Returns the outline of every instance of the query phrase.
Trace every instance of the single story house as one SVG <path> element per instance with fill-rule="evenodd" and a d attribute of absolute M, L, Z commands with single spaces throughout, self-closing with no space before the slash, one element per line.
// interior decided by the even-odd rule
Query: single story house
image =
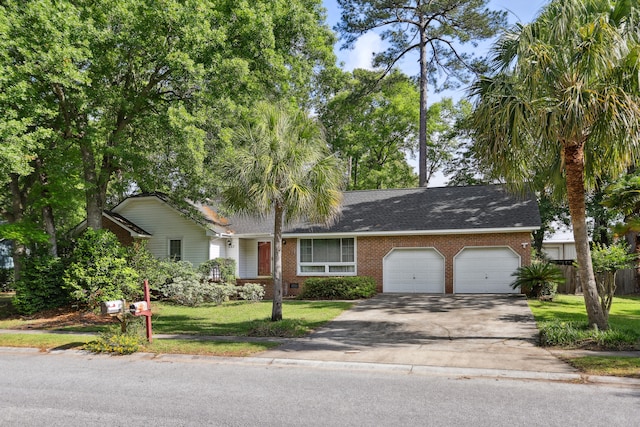
<path fill-rule="evenodd" d="M 519 197 L 508 192 L 500 185 L 479 186 L 372 190 L 344 192 L 341 217 L 330 227 L 302 222 L 286 226 L 283 235 L 283 275 L 285 295 L 297 295 L 308 277 L 370 275 L 376 280 L 378 291 L 392 293 L 511 293 L 512 273 L 519 267 L 530 263 L 531 232 L 541 227 L 537 202 L 533 196 Z M 270 284 L 272 271 L 273 218 L 258 218 L 235 216 L 225 218 L 217 214 L 217 210 L 207 205 L 192 204 L 189 209 L 175 206 L 162 194 L 141 194 L 126 199 L 110 211 L 104 212 L 103 225 L 115 232 L 125 244 L 141 238 L 148 241 L 148 249 L 157 257 L 190 261 L 195 265 L 219 257 L 234 258 L 237 264 L 236 274 L 240 283 L 255 282 Z"/>

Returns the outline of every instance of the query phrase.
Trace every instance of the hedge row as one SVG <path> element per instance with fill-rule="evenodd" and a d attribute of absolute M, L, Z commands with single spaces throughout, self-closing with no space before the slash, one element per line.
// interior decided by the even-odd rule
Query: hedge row
<path fill-rule="evenodd" d="M 340 299 L 349 300 L 373 297 L 376 293 L 376 283 L 373 278 L 364 276 L 357 276 L 353 277 L 308 278 L 305 282 L 302 292 L 299 297 L 302 299 L 324 299 L 328 300 L 335 299 Z"/>

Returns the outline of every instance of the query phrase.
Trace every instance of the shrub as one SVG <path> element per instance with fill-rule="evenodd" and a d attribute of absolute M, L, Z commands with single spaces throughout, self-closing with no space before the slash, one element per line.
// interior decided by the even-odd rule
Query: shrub
<path fill-rule="evenodd" d="M 347 300 L 363 298 L 370 298 L 376 294 L 376 284 L 374 279 L 370 277 L 358 276 L 352 277 L 309 278 L 305 281 L 303 289 L 300 295 L 300 299 L 343 299 Z"/>
<path fill-rule="evenodd" d="M 64 275 L 63 281 L 71 296 L 80 303 L 86 304 L 91 308 L 97 307 L 100 302 L 119 299 L 132 300 L 138 299 L 141 295 L 142 290 L 137 272 L 129 266 L 125 250 L 121 245 L 114 234 L 106 230 L 95 230 L 88 228 L 77 240 L 71 252 L 69 263 Z"/>
<path fill-rule="evenodd" d="M 591 251 L 592 263 L 598 291 L 601 307 L 607 321 L 616 288 L 616 275 L 618 270 L 631 267 L 636 258 L 636 254 L 629 254 L 626 244 L 615 244 L 608 247 L 599 244 L 595 244 Z"/>
<path fill-rule="evenodd" d="M 556 294 L 558 283 L 564 283 L 565 279 L 560 269 L 556 266 L 548 262 L 536 262 L 531 265 L 518 268 L 512 275 L 516 277 L 515 281 L 510 284 L 513 289 L 520 287 L 527 296 L 533 298 L 553 298 Z"/>
<path fill-rule="evenodd" d="M 160 288 L 161 294 L 167 299 L 181 305 L 191 306 L 195 306 L 211 300 L 212 285 L 206 281 L 202 280 L 200 275 L 193 267 L 191 263 L 186 261 L 180 261 L 176 262 L 166 260 L 161 263 L 166 281 Z"/>
<path fill-rule="evenodd" d="M 253 302 L 259 302 L 264 298 L 265 292 L 264 286 L 259 284 L 253 283 L 245 283 L 240 289 L 238 295 L 241 299 Z"/>
<path fill-rule="evenodd" d="M 568 348 L 581 348 L 601 350 L 631 350 L 636 349 L 639 343 L 637 334 L 630 331 L 611 329 L 604 331 L 591 328 L 587 323 L 552 321 L 550 322 L 541 322 L 539 325 L 541 346 L 556 346 Z"/>
<path fill-rule="evenodd" d="M 14 276 L 14 272 L 13 268 L 0 268 L 0 290 L 4 292 L 14 289 L 14 285 L 13 280 Z"/>
<path fill-rule="evenodd" d="M 143 339 L 135 327 L 132 331 L 129 331 L 122 333 L 119 326 L 114 326 L 107 331 L 100 334 L 99 338 L 84 345 L 82 349 L 95 353 L 109 353 L 119 355 L 133 354 L 138 351 L 143 344 Z"/>
<path fill-rule="evenodd" d="M 236 284 L 236 278 L 235 276 L 236 266 L 235 260 L 231 258 L 217 258 L 203 263 L 198 267 L 198 271 L 204 279 L 210 279 L 212 270 L 217 266 L 219 268 L 220 276 L 220 281 L 225 283 Z"/>
<path fill-rule="evenodd" d="M 161 287 L 170 280 L 170 274 L 173 262 L 165 260 L 159 260 L 152 255 L 147 248 L 147 241 L 135 242 L 133 246 L 127 248 L 127 257 L 129 261 L 129 265 L 137 272 L 141 280 L 147 279 L 151 290 L 156 294 L 160 293 Z"/>
<path fill-rule="evenodd" d="M 237 292 L 236 286 L 232 284 L 220 283 L 222 284 L 210 284 L 210 290 L 209 297 L 210 301 L 214 302 L 218 305 L 220 305 L 231 298 L 236 296 Z"/>
<path fill-rule="evenodd" d="M 19 313 L 29 315 L 41 311 L 61 307 L 69 304 L 72 300 L 68 290 L 61 286 L 64 273 L 64 266 L 61 259 L 45 254 L 36 253 L 25 258 L 20 280 L 16 282 L 14 286 L 16 293 L 13 299 L 13 304 L 15 308 Z"/>

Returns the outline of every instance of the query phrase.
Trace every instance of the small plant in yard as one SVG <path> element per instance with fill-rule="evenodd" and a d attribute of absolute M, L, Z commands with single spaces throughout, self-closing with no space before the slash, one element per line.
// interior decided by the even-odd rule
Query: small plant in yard
<path fill-rule="evenodd" d="M 254 324 L 248 333 L 248 336 L 259 337 L 280 337 L 293 338 L 302 336 L 309 332 L 309 329 L 304 326 L 302 321 L 298 319 L 285 319 L 278 321 L 272 321 L 268 319 L 253 321 Z"/>
<path fill-rule="evenodd" d="M 238 293 L 238 295 L 241 299 L 252 302 L 258 302 L 263 299 L 265 294 L 265 290 L 263 286 L 259 284 L 253 283 L 247 283 L 243 285 Z"/>
<path fill-rule="evenodd" d="M 224 302 L 229 301 L 230 297 L 235 297 L 237 293 L 236 286 L 232 284 L 224 283 L 220 284 L 216 284 L 210 285 L 210 291 L 209 295 L 210 301 L 216 303 L 216 305 L 220 305 Z"/>
<path fill-rule="evenodd" d="M 608 323 L 608 318 L 616 288 L 616 275 L 618 270 L 631 267 L 636 259 L 636 255 L 628 253 L 628 248 L 623 244 L 615 244 L 608 247 L 596 244 L 591 251 L 593 268 L 597 285 L 600 302 L 605 318 Z"/>
<path fill-rule="evenodd" d="M 529 266 L 524 266 L 519 268 L 511 275 L 517 278 L 511 283 L 511 287 L 516 290 L 519 286 L 528 297 L 542 299 L 553 299 L 556 294 L 558 284 L 564 283 L 565 279 L 562 273 L 558 267 L 548 262 L 535 262 Z"/>
<path fill-rule="evenodd" d="M 120 330 L 120 326 L 114 326 L 101 334 L 98 339 L 89 342 L 84 345 L 83 349 L 96 353 L 109 353 L 119 355 L 133 354 L 138 351 L 143 344 L 143 339 L 140 334 L 137 327 L 132 327 L 124 333 Z"/>

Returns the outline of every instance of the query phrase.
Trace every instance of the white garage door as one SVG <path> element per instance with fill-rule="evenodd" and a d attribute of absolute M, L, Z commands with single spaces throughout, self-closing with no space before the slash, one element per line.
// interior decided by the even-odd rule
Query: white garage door
<path fill-rule="evenodd" d="M 390 253 L 385 256 L 383 263 L 383 292 L 416 293 L 444 293 L 444 257 L 433 248 L 415 248 L 403 249 L 393 249 Z"/>
<path fill-rule="evenodd" d="M 520 266 L 520 257 L 510 248 L 503 247 L 487 248 L 465 248 L 454 257 L 454 293 L 516 293 L 520 291 L 511 289 L 510 283 L 515 279 L 511 274 Z"/>

